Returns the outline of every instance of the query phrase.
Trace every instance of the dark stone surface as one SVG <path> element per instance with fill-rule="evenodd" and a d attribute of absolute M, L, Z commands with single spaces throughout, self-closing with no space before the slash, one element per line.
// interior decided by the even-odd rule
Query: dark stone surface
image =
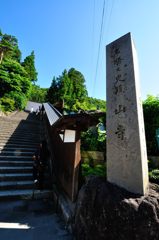
<path fill-rule="evenodd" d="M 53 206 L 52 200 L 48 199 L 44 199 L 32 200 L 26 199 L 28 200 L 16 200 L 0 201 L 0 240 L 73 240 L 73 235 L 69 234 L 64 223 L 61 219 L 59 214 L 55 213 L 54 204 Z"/>
<path fill-rule="evenodd" d="M 107 182 L 103 179 L 98 177 L 91 177 L 88 181 L 82 188 L 79 194 L 75 216 L 75 234 L 77 240 L 104 240 L 159 240 L 159 186 L 154 184 L 150 184 L 149 193 L 147 196 L 138 196 L 130 193 L 121 188 L 118 187 Z"/>

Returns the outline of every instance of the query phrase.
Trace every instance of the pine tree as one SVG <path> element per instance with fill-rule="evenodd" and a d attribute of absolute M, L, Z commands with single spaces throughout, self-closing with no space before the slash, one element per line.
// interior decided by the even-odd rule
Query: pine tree
<path fill-rule="evenodd" d="M 62 74 L 57 78 L 54 77 L 50 87 L 47 94 L 47 99 L 53 104 L 62 100 L 65 104 L 65 108 L 69 109 L 70 111 L 75 105 L 74 110 L 77 107 L 77 110 L 80 109 L 80 103 L 82 103 L 85 99 L 87 96 L 87 91 L 86 89 L 84 76 L 78 71 L 73 68 L 71 68 L 68 72 L 65 69 Z"/>
<path fill-rule="evenodd" d="M 20 64 L 21 56 L 21 51 L 19 50 L 18 43 L 17 39 L 13 36 L 7 34 L 3 34 L 0 29 L 0 63 L 1 65 L 2 61 L 4 58 L 5 57 L 13 59 L 19 62 Z"/>
<path fill-rule="evenodd" d="M 25 69 L 27 73 L 28 77 L 30 80 L 31 81 L 35 83 L 37 80 L 37 73 L 35 67 L 35 55 L 33 50 L 30 55 L 25 58 L 23 63 L 22 64 L 22 65 Z"/>

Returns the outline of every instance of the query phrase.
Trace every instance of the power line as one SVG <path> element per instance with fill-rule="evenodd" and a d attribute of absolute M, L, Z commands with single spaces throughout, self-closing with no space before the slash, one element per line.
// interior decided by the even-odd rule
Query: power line
<path fill-rule="evenodd" d="M 106 34 L 106 38 L 107 38 L 109 31 L 110 23 L 113 9 L 115 0 L 112 0 L 112 6 L 111 4 L 110 14 L 108 18 L 108 22 Z"/>
<path fill-rule="evenodd" d="M 104 0 L 103 4 L 102 17 L 101 23 L 100 34 L 99 42 L 98 49 L 97 61 L 96 66 L 95 77 L 93 87 L 93 93 L 94 91 L 94 90 L 96 82 L 98 69 L 99 61 L 100 52 L 101 44 L 103 29 L 104 16 L 105 10 L 105 0 Z"/>
<path fill-rule="evenodd" d="M 106 21 L 107 22 L 105 25 L 105 22 L 103 23 L 103 27 L 105 30 L 105 42 L 107 42 L 107 38 L 108 40 L 110 26 L 112 14 L 114 6 L 115 0 L 111 0 L 111 4 L 108 8 L 108 5 L 109 1 L 107 1 L 107 5 L 105 11 L 105 15 L 107 15 L 107 17 L 104 21 Z M 99 61 L 101 59 L 98 59 L 98 65 L 98 67 L 100 62 L 100 66 L 103 68 L 103 56 L 105 53 L 105 51 L 102 51 L 102 55 L 101 60 L 102 62 Z M 97 74 L 99 71 L 99 66 L 97 69 L 96 76 L 96 80 L 97 78 Z M 94 82 L 94 86 L 93 90 L 94 92 L 96 82 Z M 102 35 L 101 44 L 103 40 L 103 33 Z"/>
<path fill-rule="evenodd" d="M 93 67 L 94 63 L 93 65 L 94 61 L 94 38 L 95 34 L 94 36 L 95 28 L 95 0 L 93 2 L 93 8 L 92 23 L 93 23 L 92 30 L 92 39 L 91 37 L 92 41 L 91 48 L 92 49 L 91 54 L 91 69 L 90 84 L 92 82 L 93 76 L 93 70 L 92 72 Z"/>
<path fill-rule="evenodd" d="M 110 9 L 107 20 L 107 24 L 105 28 L 104 26 L 105 32 L 105 40 L 104 38 L 106 44 L 107 42 L 107 40 L 109 36 L 109 32 L 111 20 L 113 9 L 115 1 L 116 0 L 112 0 L 111 3 L 113 4 L 110 5 Z M 102 60 L 103 62 L 103 58 L 105 54 L 105 51 L 103 51 L 102 54 L 100 65 L 101 66 L 103 67 Z M 105 65 L 104 66 L 105 68 Z"/>

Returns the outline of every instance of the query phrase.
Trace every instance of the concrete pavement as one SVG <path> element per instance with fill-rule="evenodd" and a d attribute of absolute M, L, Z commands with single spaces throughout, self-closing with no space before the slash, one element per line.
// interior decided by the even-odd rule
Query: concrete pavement
<path fill-rule="evenodd" d="M 34 200 L 27 199 L 29 200 L 20 200 L 8 201 L 0 202 L 0 240 L 72 240 L 73 238 L 67 231 L 64 224 L 60 218 L 58 214 L 55 213 L 52 202 L 49 200 L 42 199 Z"/>

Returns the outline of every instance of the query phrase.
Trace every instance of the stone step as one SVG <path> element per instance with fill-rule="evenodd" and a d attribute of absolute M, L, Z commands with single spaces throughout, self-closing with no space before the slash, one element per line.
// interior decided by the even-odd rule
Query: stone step
<path fill-rule="evenodd" d="M 34 151 L 29 152 L 28 150 L 28 152 L 22 151 L 16 149 L 16 150 L 11 151 L 1 150 L 0 151 L 0 156 L 9 156 L 7 157 L 12 156 L 33 156 L 34 152 Z"/>
<path fill-rule="evenodd" d="M 35 124 L 35 126 L 31 126 L 28 124 L 25 126 L 13 125 L 7 126 L 9 125 L 0 124 L 0 129 L 1 129 L 5 132 L 16 132 L 16 131 L 20 132 L 22 131 L 27 132 L 28 129 L 30 129 L 32 130 L 28 132 L 36 133 L 39 132 L 42 128 L 40 126 L 36 126 Z"/>
<path fill-rule="evenodd" d="M 1 131 L 0 135 L 0 139 L 3 138 L 8 138 L 6 139 L 11 138 L 18 138 L 29 139 L 33 139 L 40 138 L 41 134 L 38 133 L 34 134 L 25 134 L 24 132 L 19 134 L 20 133 L 15 133 L 11 134 L 13 133 L 8 133 L 2 132 L 2 129 Z"/>
<path fill-rule="evenodd" d="M 6 161 L 13 160 L 32 160 L 32 156 L 17 156 L 19 155 L 15 156 L 1 155 L 0 156 L 0 162 L 3 160 L 8 160 Z"/>
<path fill-rule="evenodd" d="M 24 135 L 25 136 L 21 135 L 17 136 L 11 135 L 12 136 L 8 135 L 5 135 L 7 136 L 3 135 L 1 136 L 0 137 L 1 141 L 6 140 L 4 141 L 8 140 L 6 141 L 10 140 L 15 141 L 13 140 L 18 141 L 25 141 L 23 142 L 31 141 L 35 141 L 41 137 L 38 136 L 33 137 L 31 136 L 27 136 L 27 137 Z"/>
<path fill-rule="evenodd" d="M 0 169 L 0 173 L 7 173 L 5 174 L 10 173 L 32 173 L 33 169 L 33 168 L 29 166 L 27 167 L 21 166 L 23 167 L 13 167 L 7 166 L 9 167 L 1 167 Z"/>
<path fill-rule="evenodd" d="M 29 126 L 29 124 L 26 125 L 22 124 L 24 125 L 19 125 L 3 124 L 0 123 L 1 130 L 2 129 L 4 129 L 6 131 L 14 131 L 16 130 L 21 131 L 25 131 L 26 133 L 27 129 L 31 128 L 33 133 L 41 130 L 42 128 L 42 127 L 37 125 L 33 126 Z"/>
<path fill-rule="evenodd" d="M 21 127 L 15 126 L 17 127 L 12 127 L 4 126 L 0 125 L 0 129 L 4 132 L 9 133 L 17 132 L 19 133 L 23 132 L 26 133 L 30 133 L 34 134 L 38 133 L 43 129 L 40 127 L 31 127 L 29 126 L 25 127 Z M 32 130 L 28 132 L 27 130 L 30 129 Z"/>
<path fill-rule="evenodd" d="M 21 125 L 19 126 L 24 125 L 28 125 L 26 124 L 34 125 L 37 124 L 35 125 L 40 126 L 41 122 L 40 124 L 40 121 L 33 121 L 21 119 L 19 119 L 19 122 L 17 118 L 16 120 L 12 118 L 13 119 L 4 119 L 0 118 L 0 124 L 6 125 L 6 126 L 10 124 L 10 125 L 14 126 L 15 125 Z"/>
<path fill-rule="evenodd" d="M 11 140 L 14 141 L 12 140 L 21 141 L 32 141 L 30 142 L 35 141 L 39 140 L 41 135 L 32 136 L 30 135 L 31 136 L 19 135 L 15 136 L 17 135 L 1 135 L 0 137 L 0 141 L 7 141 Z"/>
<path fill-rule="evenodd" d="M 7 129 L 21 129 L 26 130 L 27 128 L 31 128 L 34 130 L 32 131 L 39 129 L 41 129 L 41 125 L 40 125 L 37 123 L 33 124 L 29 123 L 25 123 L 23 120 L 23 122 L 15 124 L 12 124 L 12 122 L 3 122 L 5 123 L 0 122 L 0 127 Z"/>
<path fill-rule="evenodd" d="M 1 159 L 0 163 L 0 167 L 3 166 L 33 166 L 33 161 L 12 161 L 14 160 L 10 161 L 2 161 Z"/>
<path fill-rule="evenodd" d="M 37 121 L 27 121 L 23 120 L 19 121 L 6 120 L 4 121 L 5 120 L 0 120 L 0 126 L 4 126 L 8 127 L 6 126 L 11 127 L 16 127 L 14 126 L 24 127 L 28 125 L 33 126 L 40 127 L 41 125 L 42 124 Z"/>
<path fill-rule="evenodd" d="M 51 198 L 53 195 L 52 191 L 48 190 L 44 190 L 40 191 L 42 190 L 26 189 L 28 190 L 11 190 L 13 191 L 8 190 L 0 191 L 0 200 L 15 199 L 33 199 L 31 198 L 40 199 L 44 199 Z"/>
<path fill-rule="evenodd" d="M 40 143 L 40 139 L 39 138 L 35 139 L 22 139 L 12 138 L 8 139 L 0 138 L 0 146 L 7 144 L 13 144 L 20 145 L 18 144 L 23 145 L 28 145 L 32 146 L 30 145 L 35 146 L 36 144 L 36 146 Z"/>
<path fill-rule="evenodd" d="M 3 182 L 0 182 L 0 190 L 4 190 L 13 189 L 11 190 L 16 189 L 33 189 L 34 182 L 32 181 L 7 181 Z"/>
<path fill-rule="evenodd" d="M 0 181 L 15 181 L 19 180 L 23 181 L 24 180 L 32 180 L 33 178 L 33 174 L 31 173 L 1 173 L 0 176 Z"/>
<path fill-rule="evenodd" d="M 16 114 L 16 116 L 9 118 L 0 118 L 0 199 L 12 199 L 31 198 L 35 186 L 33 182 L 33 162 L 32 157 L 34 153 L 42 138 L 41 137 L 44 130 L 41 126 L 43 124 L 32 115 L 28 115 L 22 112 Z M 48 196 L 50 197 L 50 191 L 42 191 L 43 193 L 39 191 L 35 190 L 35 197 Z"/>
<path fill-rule="evenodd" d="M 28 130 L 27 132 L 21 131 L 22 132 L 13 131 L 7 132 L 2 129 L 1 128 L 0 137 L 0 138 L 4 136 L 6 137 L 11 136 L 13 136 L 20 137 L 18 136 L 22 137 L 20 136 L 29 137 L 40 137 L 40 133 L 39 132 L 33 133 L 28 133 Z"/>
<path fill-rule="evenodd" d="M 14 151 L 15 153 L 15 151 L 24 152 L 30 152 L 34 153 L 36 149 L 36 147 L 32 148 L 26 147 L 28 146 L 24 147 L 22 147 L 16 146 L 18 147 L 13 147 L 7 146 L 9 147 L 5 146 L 0 146 L 0 152 L 4 151 L 8 152 L 12 151 L 10 152 Z"/>
<path fill-rule="evenodd" d="M 14 139 L 10 138 L 12 139 L 1 139 L 1 145 L 4 144 L 2 145 L 6 144 L 10 144 L 25 145 L 29 145 L 27 146 L 31 145 L 29 146 L 33 145 L 37 145 L 36 146 L 40 143 L 40 139 L 32 140 L 21 140 L 23 139 L 19 140 L 21 139 L 16 140 L 18 139 Z"/>
<path fill-rule="evenodd" d="M 0 125 L 4 125 L 8 126 L 6 125 L 14 126 L 19 125 L 20 121 L 11 119 L 4 118 L 2 119 L 1 117 L 0 121 Z"/>
<path fill-rule="evenodd" d="M 27 127 L 23 126 L 13 126 L 15 127 L 11 126 L 8 126 L 0 125 L 0 128 L 4 131 L 9 133 L 12 132 L 22 132 L 22 131 L 26 133 L 36 133 L 40 131 L 41 130 L 43 129 L 41 127 L 37 127 L 25 126 Z M 28 129 L 31 129 L 31 131 L 27 132 Z"/>
<path fill-rule="evenodd" d="M 29 142 L 24 144 L 23 142 L 16 143 L 12 142 L 14 143 L 8 143 L 10 142 L 4 143 L 0 142 L 0 147 L 5 148 L 3 147 L 8 148 L 8 147 L 17 148 L 32 148 L 32 147 L 36 148 L 37 147 L 39 143 L 29 143 Z"/>
<path fill-rule="evenodd" d="M 40 121 L 37 121 L 39 120 L 35 118 L 29 119 L 25 117 L 14 117 L 16 116 L 12 117 L 8 118 L 10 117 L 0 117 L 0 122 L 9 122 L 14 123 L 23 122 L 27 123 L 25 122 L 39 122 L 40 124 Z"/>
<path fill-rule="evenodd" d="M 18 138 L 29 139 L 33 139 L 40 138 L 41 134 L 37 134 L 33 135 L 30 134 L 26 135 L 25 133 L 17 134 L 12 134 L 8 133 L 10 134 L 3 133 L 1 132 L 0 136 L 0 140 L 2 138 L 8 138 L 6 139 L 10 138 L 8 139 L 13 138 Z"/>
<path fill-rule="evenodd" d="M 9 124 L 14 125 L 21 125 L 22 124 L 27 125 L 25 124 L 35 125 L 38 124 L 36 125 L 40 125 L 40 121 L 32 120 L 18 119 L 12 119 L 14 118 L 10 119 L 6 119 L 8 118 L 2 119 L 1 117 L 0 122 L 0 124 L 7 124 L 5 125 Z"/>

